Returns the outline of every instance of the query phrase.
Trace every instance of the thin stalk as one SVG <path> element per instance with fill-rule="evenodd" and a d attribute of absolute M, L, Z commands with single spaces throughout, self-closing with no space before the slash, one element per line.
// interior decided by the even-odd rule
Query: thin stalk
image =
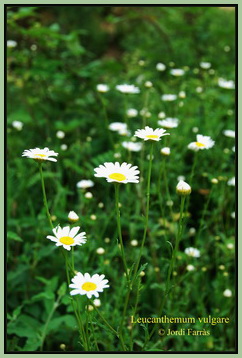
<path fill-rule="evenodd" d="M 130 281 L 128 271 L 127 264 L 125 256 L 123 242 L 121 228 L 120 218 L 119 201 L 119 184 L 117 183 L 115 183 L 115 201 L 116 217 L 118 232 L 120 245 L 121 247 L 121 255 L 123 262 L 125 272 L 128 285 L 129 288 L 130 286 Z"/>
<path fill-rule="evenodd" d="M 102 97 L 103 96 L 98 93 L 98 96 L 102 104 L 103 111 L 105 123 L 106 128 L 108 136 L 109 141 L 112 147 L 113 149 L 114 147 L 114 145 L 112 136 L 109 129 L 109 122 L 107 113 L 106 106 Z"/>
<path fill-rule="evenodd" d="M 136 277 L 141 258 L 142 257 L 143 249 L 145 242 L 147 234 L 148 225 L 149 213 L 150 193 L 150 189 L 151 173 L 153 157 L 153 143 L 152 141 L 150 148 L 150 152 L 148 174 L 147 185 L 146 198 L 147 196 L 146 204 L 145 223 L 143 237 L 141 245 L 138 259 L 135 267 L 134 272 L 132 283 L 131 287 L 132 286 Z"/>
<path fill-rule="evenodd" d="M 50 212 L 49 211 L 47 199 L 46 195 L 44 179 L 43 177 L 42 164 L 40 161 L 39 164 L 38 162 L 39 167 L 41 182 L 43 196 L 43 200 L 46 211 L 47 216 L 51 227 L 53 230 L 53 224 L 51 218 Z"/>
<path fill-rule="evenodd" d="M 206 202 L 203 209 L 202 216 L 201 218 L 199 227 L 198 232 L 195 236 L 194 245 L 196 247 L 197 242 L 199 239 L 201 233 L 203 229 L 204 219 L 210 202 L 213 189 L 213 187 L 212 187 L 209 194 Z"/>
<path fill-rule="evenodd" d="M 158 317 L 160 317 L 162 313 L 165 304 L 171 290 L 170 284 L 173 270 L 175 266 L 175 262 L 177 253 L 183 230 L 183 215 L 185 204 L 185 202 L 186 196 L 181 196 L 180 212 L 180 216 L 179 221 L 174 250 L 173 250 L 171 259 L 168 272 L 166 283 L 165 293 L 164 293 L 160 308 L 159 307 L 158 313 Z M 155 325 L 152 330 L 145 342 L 143 347 L 142 349 L 144 350 L 148 342 L 153 335 L 156 330 L 156 325 Z"/>

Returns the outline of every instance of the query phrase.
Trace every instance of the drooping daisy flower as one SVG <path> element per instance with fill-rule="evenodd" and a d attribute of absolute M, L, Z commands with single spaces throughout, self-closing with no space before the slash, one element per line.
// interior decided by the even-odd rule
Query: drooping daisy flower
<path fill-rule="evenodd" d="M 227 298 L 232 297 L 232 291 L 230 289 L 226 289 L 223 293 L 224 297 L 229 297 Z"/>
<path fill-rule="evenodd" d="M 96 87 L 97 91 L 101 93 L 105 93 L 105 92 L 109 91 L 109 86 L 105 84 L 98 84 Z"/>
<path fill-rule="evenodd" d="M 164 101 L 173 101 L 177 99 L 177 95 L 173 94 L 165 94 L 161 96 L 161 99 Z"/>
<path fill-rule="evenodd" d="M 141 150 L 142 148 L 142 143 L 137 143 L 124 141 L 123 143 L 122 141 L 122 146 L 128 150 L 131 151 L 137 152 Z"/>
<path fill-rule="evenodd" d="M 175 128 L 177 127 L 179 123 L 179 119 L 178 118 L 174 118 L 168 117 L 167 118 L 163 120 L 159 120 L 158 123 L 161 126 L 168 129 Z"/>
<path fill-rule="evenodd" d="M 23 157 L 25 157 L 37 160 L 38 161 L 50 161 L 57 162 L 57 159 L 51 157 L 54 156 L 58 156 L 58 153 L 57 153 L 52 150 L 48 150 L 50 149 L 46 147 L 43 149 L 37 148 L 33 149 L 25 150 L 24 151 L 22 154 Z"/>
<path fill-rule="evenodd" d="M 165 71 L 166 67 L 166 65 L 162 63 L 157 63 L 156 67 L 157 71 Z"/>
<path fill-rule="evenodd" d="M 171 69 L 170 72 L 170 74 L 177 77 L 182 76 L 186 73 L 185 72 L 183 69 Z"/>
<path fill-rule="evenodd" d="M 77 187 L 81 189 L 86 189 L 94 186 L 94 182 L 91 180 L 82 180 L 77 183 Z"/>
<path fill-rule="evenodd" d="M 83 274 L 79 272 L 71 279 L 72 283 L 68 286 L 73 289 L 70 293 L 72 295 L 76 295 L 78 294 L 82 295 L 86 295 L 89 299 L 90 298 L 94 295 L 95 297 L 99 297 L 99 293 L 102 292 L 104 288 L 108 288 L 109 286 L 108 284 L 107 286 L 108 280 L 106 279 L 104 280 L 105 275 L 94 274 L 92 277 L 88 272 L 83 275 Z"/>
<path fill-rule="evenodd" d="M 235 138 L 235 131 L 233 130 L 231 130 L 227 129 L 229 130 L 224 130 L 223 133 L 226 137 Z"/>
<path fill-rule="evenodd" d="M 52 230 L 55 236 L 49 235 L 48 234 L 47 238 L 54 242 L 56 242 L 56 246 L 63 246 L 66 250 L 70 251 L 72 246 L 81 245 L 86 243 L 86 233 L 84 232 L 77 234 L 80 228 L 79 226 L 71 228 L 69 227 L 71 226 L 66 226 L 62 228 L 58 226 Z"/>
<path fill-rule="evenodd" d="M 17 46 L 17 42 L 13 40 L 7 40 L 7 47 L 9 48 L 13 48 Z"/>
<path fill-rule="evenodd" d="M 117 162 L 113 163 L 111 162 L 107 162 L 103 164 L 105 165 L 101 165 L 93 170 L 97 173 L 94 173 L 95 177 L 104 177 L 109 182 L 128 183 L 138 183 L 139 181 L 139 170 L 137 170 L 137 166 L 132 166 L 132 164 L 128 164 L 125 162 L 121 164 Z"/>
<path fill-rule="evenodd" d="M 229 186 L 235 186 L 235 177 L 234 177 L 230 179 L 229 179 L 227 183 Z"/>
<path fill-rule="evenodd" d="M 74 222 L 78 221 L 79 220 L 79 216 L 73 211 L 70 211 L 68 215 L 68 217 L 69 221 Z"/>
<path fill-rule="evenodd" d="M 116 89 L 119 91 L 123 93 L 130 94 L 135 94 L 140 93 L 140 89 L 137 87 L 133 85 L 125 84 L 120 84 L 122 85 L 118 85 L 117 84 Z"/>
<path fill-rule="evenodd" d="M 211 67 L 211 63 L 209 62 L 200 62 L 200 67 L 203 69 L 209 69 Z"/>
<path fill-rule="evenodd" d="M 170 148 L 169 147 L 165 147 L 163 148 L 162 148 L 160 152 L 162 153 L 160 154 L 163 154 L 165 156 L 169 156 L 170 154 Z"/>
<path fill-rule="evenodd" d="M 198 134 L 196 137 L 197 141 L 196 142 L 192 142 L 188 145 L 188 149 L 195 151 L 203 150 L 204 149 L 208 149 L 213 147 L 215 143 L 209 136 L 205 136 Z"/>
<path fill-rule="evenodd" d="M 191 192 L 191 186 L 187 183 L 182 180 L 180 180 L 177 185 L 176 188 L 176 192 L 180 195 L 189 195 Z"/>
<path fill-rule="evenodd" d="M 222 78 L 219 78 L 218 81 L 218 86 L 225 89 L 234 89 L 235 87 L 234 81 L 232 80 L 228 80 L 228 81 Z"/>
<path fill-rule="evenodd" d="M 170 135 L 169 133 L 165 133 L 166 131 L 167 130 L 157 128 L 155 130 L 148 126 L 146 126 L 145 129 L 139 129 L 135 132 L 134 136 L 144 139 L 145 141 L 149 140 L 160 141 L 161 137 L 165 135 Z"/>
<path fill-rule="evenodd" d="M 200 251 L 198 249 L 191 247 L 187 248 L 186 248 L 184 252 L 189 256 L 198 258 L 199 256 L 200 258 Z"/>

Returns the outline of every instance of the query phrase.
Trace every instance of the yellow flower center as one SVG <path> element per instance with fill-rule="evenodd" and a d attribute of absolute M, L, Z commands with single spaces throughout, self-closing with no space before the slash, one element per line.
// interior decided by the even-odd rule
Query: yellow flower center
<path fill-rule="evenodd" d="M 146 135 L 146 138 L 153 139 L 158 138 L 158 136 L 156 135 Z"/>
<path fill-rule="evenodd" d="M 82 289 L 86 291 L 92 291 L 96 289 L 97 287 L 98 286 L 94 283 L 90 282 L 86 282 L 82 285 Z"/>
<path fill-rule="evenodd" d="M 205 145 L 203 143 L 199 142 L 195 142 L 196 146 L 201 147 L 205 147 Z"/>
<path fill-rule="evenodd" d="M 61 243 L 65 244 L 66 245 L 70 245 L 74 243 L 74 239 L 73 238 L 68 236 L 63 236 L 65 237 L 62 237 L 59 239 Z"/>
<path fill-rule="evenodd" d="M 47 156 L 44 154 L 35 154 L 35 157 L 43 157 L 43 158 Z"/>
<path fill-rule="evenodd" d="M 109 175 L 109 178 L 112 179 L 119 181 L 122 181 L 126 179 L 126 176 L 120 173 L 113 173 Z"/>

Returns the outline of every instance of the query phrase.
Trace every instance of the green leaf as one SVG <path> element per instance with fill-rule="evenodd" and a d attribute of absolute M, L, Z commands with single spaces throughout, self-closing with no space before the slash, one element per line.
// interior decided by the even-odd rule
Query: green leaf
<path fill-rule="evenodd" d="M 8 239 L 21 242 L 24 240 L 18 236 L 15 232 L 9 231 L 8 230 L 7 237 Z"/>

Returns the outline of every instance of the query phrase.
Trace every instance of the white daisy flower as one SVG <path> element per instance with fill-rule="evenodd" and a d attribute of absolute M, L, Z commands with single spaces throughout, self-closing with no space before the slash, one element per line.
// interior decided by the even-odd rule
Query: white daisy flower
<path fill-rule="evenodd" d="M 137 143 L 124 141 L 123 143 L 122 141 L 122 146 L 128 150 L 131 151 L 137 152 L 141 150 L 142 148 L 142 143 L 136 142 Z"/>
<path fill-rule="evenodd" d="M 51 157 L 54 156 L 58 156 L 58 153 L 57 153 L 52 150 L 48 150 L 50 149 L 46 147 L 43 149 L 38 148 L 26 150 L 25 149 L 21 156 L 41 161 L 46 161 L 46 160 L 50 161 L 57 162 L 57 159 Z"/>
<path fill-rule="evenodd" d="M 178 95 L 180 99 L 181 98 L 183 99 L 186 98 L 186 92 L 184 91 L 180 91 Z"/>
<path fill-rule="evenodd" d="M 169 156 L 170 154 L 170 148 L 169 147 L 165 147 L 161 149 L 161 154 L 166 155 L 164 156 Z"/>
<path fill-rule="evenodd" d="M 158 141 L 160 140 L 162 136 L 169 135 L 170 135 L 169 133 L 165 133 L 166 131 L 167 130 L 157 128 L 155 130 L 148 126 L 146 126 L 145 129 L 140 129 L 136 130 L 134 136 L 144 139 L 145 141 L 150 140 Z"/>
<path fill-rule="evenodd" d="M 129 108 L 127 111 L 127 116 L 130 118 L 136 117 L 138 114 L 138 110 L 133 108 Z"/>
<path fill-rule="evenodd" d="M 198 134 L 196 137 L 197 141 L 196 142 L 192 142 L 188 145 L 188 149 L 195 151 L 203 150 L 204 149 L 208 149 L 213 147 L 215 143 L 209 136 L 205 136 Z"/>
<path fill-rule="evenodd" d="M 235 85 L 233 80 L 228 80 L 228 81 L 222 78 L 219 78 L 218 81 L 218 86 L 222 88 L 229 89 L 234 89 L 235 87 Z"/>
<path fill-rule="evenodd" d="M 122 122 L 114 122 L 110 123 L 108 128 L 112 131 L 115 131 L 119 133 L 119 134 L 123 134 L 121 133 L 127 132 L 127 124 Z"/>
<path fill-rule="evenodd" d="M 93 302 L 96 307 L 100 307 L 101 305 L 101 300 L 99 299 L 94 299 Z"/>
<path fill-rule="evenodd" d="M 223 133 L 226 137 L 235 138 L 235 131 L 233 130 L 231 130 L 227 129 L 229 130 L 224 130 Z"/>
<path fill-rule="evenodd" d="M 84 189 L 86 189 L 94 186 L 94 182 L 91 180 L 82 180 L 77 183 L 77 188 Z"/>
<path fill-rule="evenodd" d="M 118 85 L 117 84 L 116 89 L 119 91 L 123 93 L 130 94 L 135 94 L 140 93 L 140 89 L 137 87 L 133 85 L 125 84 L 120 84 L 122 85 Z"/>
<path fill-rule="evenodd" d="M 168 117 L 163 120 L 159 120 L 158 123 L 161 126 L 168 129 L 174 128 L 178 127 L 179 123 L 179 119 L 178 118 L 174 118 Z"/>
<path fill-rule="evenodd" d="M 59 139 L 63 139 L 65 136 L 65 132 L 60 130 L 56 132 L 56 137 Z"/>
<path fill-rule="evenodd" d="M 170 72 L 170 74 L 177 77 L 182 76 L 186 73 L 185 72 L 183 69 L 171 69 Z"/>
<path fill-rule="evenodd" d="M 166 67 L 166 65 L 162 63 L 157 63 L 156 67 L 157 71 L 165 71 Z"/>
<path fill-rule="evenodd" d="M 105 84 L 98 84 L 96 87 L 97 91 L 103 93 L 107 92 L 108 90 L 109 92 L 109 86 Z"/>
<path fill-rule="evenodd" d="M 232 291 L 230 289 L 226 289 L 223 293 L 224 298 L 225 297 L 229 297 L 227 298 L 232 297 Z"/>
<path fill-rule="evenodd" d="M 66 151 L 68 148 L 69 147 L 65 144 L 61 144 L 61 147 L 60 145 L 61 150 Z"/>
<path fill-rule="evenodd" d="M 177 95 L 173 94 L 165 94 L 161 96 L 161 99 L 164 101 L 173 101 L 177 99 Z"/>
<path fill-rule="evenodd" d="M 71 226 L 66 226 L 62 228 L 58 226 L 52 230 L 55 236 L 49 235 L 48 234 L 47 238 L 54 242 L 56 242 L 56 246 L 63 246 L 66 250 L 70 251 L 72 246 L 81 245 L 86 243 L 86 233 L 84 232 L 77 234 L 80 228 L 79 226 L 71 228 L 69 227 Z"/>
<path fill-rule="evenodd" d="M 199 86 L 197 87 L 196 88 L 196 92 L 198 93 L 202 93 L 203 92 L 203 88 Z"/>
<path fill-rule="evenodd" d="M 139 175 L 138 177 L 139 171 L 136 165 L 132 167 L 132 164 L 128 164 L 125 162 L 121 164 L 117 162 L 113 163 L 109 162 L 107 162 L 103 164 L 105 165 L 101 165 L 93 170 L 97 173 L 94 173 L 95 177 L 104 177 L 109 182 L 128 183 L 138 183 L 139 181 Z"/>
<path fill-rule="evenodd" d="M 200 257 L 200 251 L 198 249 L 191 247 L 187 248 L 186 248 L 184 252 L 189 256 L 197 258 Z"/>
<path fill-rule="evenodd" d="M 151 88 L 153 85 L 154 84 L 150 81 L 146 81 L 144 84 L 145 87 L 147 88 Z"/>
<path fill-rule="evenodd" d="M 68 217 L 69 221 L 74 222 L 78 221 L 79 220 L 79 216 L 73 211 L 70 211 L 68 215 Z"/>
<path fill-rule="evenodd" d="M 17 42 L 13 40 L 7 40 L 7 47 L 9 48 L 13 48 L 17 46 Z"/>
<path fill-rule="evenodd" d="M 90 192 L 86 192 L 85 194 L 85 198 L 89 199 L 93 198 L 93 194 Z"/>
<path fill-rule="evenodd" d="M 193 265 L 189 264 L 189 266 L 188 264 L 186 268 L 187 270 L 188 271 L 194 271 L 195 269 L 195 267 Z"/>
<path fill-rule="evenodd" d="M 15 121 L 12 122 L 12 125 L 16 130 L 21 131 L 23 127 L 23 123 L 20 121 L 15 120 Z"/>
<path fill-rule="evenodd" d="M 203 69 L 209 69 L 211 67 L 211 63 L 209 62 L 200 62 L 200 67 Z"/>
<path fill-rule="evenodd" d="M 234 177 L 230 179 L 229 179 L 227 183 L 229 186 L 235 186 L 235 177 Z"/>
<path fill-rule="evenodd" d="M 176 188 L 176 192 L 180 195 L 189 195 L 191 192 L 191 186 L 187 183 L 182 180 L 180 180 L 177 185 Z"/>
<path fill-rule="evenodd" d="M 166 117 L 166 116 L 165 112 L 159 112 L 158 114 L 158 118 L 162 119 Z"/>
<path fill-rule="evenodd" d="M 94 295 L 97 299 L 99 297 L 99 293 L 102 292 L 104 288 L 108 288 L 109 286 L 108 284 L 107 286 L 108 280 L 106 279 L 104 280 L 105 275 L 94 274 L 92 277 L 88 272 L 83 275 L 83 274 L 79 272 L 71 279 L 72 283 L 68 286 L 73 289 L 70 293 L 72 295 L 80 294 L 81 295 L 85 295 L 89 298 L 90 298 Z"/>

